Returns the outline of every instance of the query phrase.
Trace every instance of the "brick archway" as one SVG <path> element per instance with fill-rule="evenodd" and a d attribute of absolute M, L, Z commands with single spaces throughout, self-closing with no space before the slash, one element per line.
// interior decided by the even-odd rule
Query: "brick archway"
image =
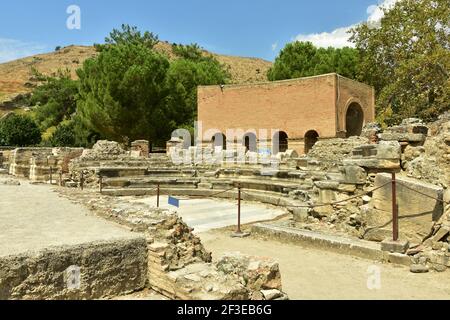
<path fill-rule="evenodd" d="M 319 140 L 319 136 L 318 132 L 314 130 L 310 130 L 305 134 L 305 138 L 304 142 L 305 146 L 305 154 L 308 154 L 317 142 Z"/>
<path fill-rule="evenodd" d="M 217 147 L 222 147 L 223 151 L 227 149 L 227 140 L 226 136 L 222 133 L 216 133 L 212 138 L 212 146 L 214 150 L 216 146 Z"/>
<path fill-rule="evenodd" d="M 257 136 L 253 133 L 249 132 L 251 133 L 246 133 L 243 138 L 243 144 L 246 148 L 246 150 L 252 152 L 256 152 L 257 150 Z"/>
<path fill-rule="evenodd" d="M 277 154 L 280 152 L 284 152 L 288 150 L 288 137 L 287 133 L 283 131 L 278 131 L 280 132 L 276 132 L 273 137 L 273 154 Z"/>
<path fill-rule="evenodd" d="M 364 113 L 362 108 L 360 104 L 356 102 L 352 102 L 348 107 L 346 113 L 346 137 L 348 138 L 354 136 L 360 136 L 362 132 L 362 130 L 364 123 Z"/>

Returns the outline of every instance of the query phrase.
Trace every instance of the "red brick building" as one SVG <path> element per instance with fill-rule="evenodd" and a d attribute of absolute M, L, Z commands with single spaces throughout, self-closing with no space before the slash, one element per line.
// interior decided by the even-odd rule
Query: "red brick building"
<path fill-rule="evenodd" d="M 242 144 L 252 151 L 257 151 L 259 147 L 265 145 L 271 147 L 273 153 L 290 149 L 296 150 L 300 154 L 307 152 L 317 140 L 338 137 L 348 137 L 361 134 L 362 127 L 365 123 L 374 121 L 375 113 L 375 96 L 373 87 L 358 82 L 333 73 L 318 76 L 264 83 L 238 85 L 210 86 L 199 86 L 198 91 L 198 118 L 201 127 L 200 131 L 203 144 L 227 145 L 236 144 Z M 275 142 L 279 142 L 279 147 Z"/>

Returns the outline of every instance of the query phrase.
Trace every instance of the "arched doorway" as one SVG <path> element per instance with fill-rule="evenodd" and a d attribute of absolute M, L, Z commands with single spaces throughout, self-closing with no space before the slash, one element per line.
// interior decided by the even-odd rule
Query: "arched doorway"
<path fill-rule="evenodd" d="M 216 133 L 212 138 L 212 144 L 214 151 L 216 147 L 222 147 L 222 150 L 226 150 L 227 141 L 225 135 L 221 133 Z"/>
<path fill-rule="evenodd" d="M 349 105 L 349 106 L 347 110 L 346 117 L 346 134 L 347 138 L 354 136 L 359 136 L 361 135 L 364 122 L 364 115 L 363 111 L 361 107 L 358 103 L 354 102 Z"/>
<path fill-rule="evenodd" d="M 257 150 L 257 138 L 255 134 L 253 133 L 248 133 L 244 135 L 243 144 L 246 148 L 246 150 L 252 152 L 256 152 Z"/>
<path fill-rule="evenodd" d="M 305 154 L 308 154 L 309 152 L 317 142 L 319 138 L 319 134 L 314 130 L 309 130 L 305 135 L 305 142 L 304 140 L 305 148 Z"/>
<path fill-rule="evenodd" d="M 273 138 L 273 154 L 277 154 L 280 152 L 284 152 L 288 150 L 288 136 L 284 131 L 280 131 L 276 133 L 275 134 Z"/>

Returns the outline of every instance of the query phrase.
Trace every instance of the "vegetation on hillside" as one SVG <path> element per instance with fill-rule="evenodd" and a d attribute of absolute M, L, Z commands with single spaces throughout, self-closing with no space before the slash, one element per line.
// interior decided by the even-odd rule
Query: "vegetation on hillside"
<path fill-rule="evenodd" d="M 29 116 L 9 116 L 0 120 L 0 144 L 21 145 L 31 145 L 40 143 L 36 133 L 40 132 L 45 139 L 44 144 L 57 146 L 89 146 L 99 138 L 116 140 L 126 143 L 138 139 L 147 139 L 162 146 L 175 128 L 185 128 L 192 131 L 197 109 L 197 85 L 227 84 L 231 77 L 229 69 L 219 62 L 217 56 L 209 54 L 197 45 L 173 45 L 161 51 L 158 36 L 124 24 L 120 30 L 114 29 L 102 45 L 96 45 L 97 53 L 84 61 L 75 78 L 69 71 L 60 71 L 50 77 L 34 72 L 32 76 L 42 84 L 34 89 L 28 105 L 34 106 Z M 318 48 L 308 42 L 294 42 L 287 45 L 280 53 L 267 75 L 270 80 L 281 80 L 333 72 L 373 85 L 377 93 L 377 118 L 384 124 L 395 124 L 407 117 L 419 117 L 430 121 L 449 108 L 450 32 L 450 7 L 447 0 L 399 0 L 391 10 L 386 10 L 384 18 L 376 25 L 365 23 L 358 25 L 351 32 L 356 48 Z"/>
<path fill-rule="evenodd" d="M 122 31 L 114 30 L 107 40 L 107 45 L 101 47 L 99 56 L 87 60 L 78 72 L 79 82 L 78 114 L 87 127 L 99 133 L 106 138 L 127 143 L 137 139 L 147 139 L 155 143 L 165 143 L 173 130 L 180 126 L 193 125 L 197 108 L 197 85 L 226 83 L 229 77 L 222 65 L 213 56 L 203 56 L 200 49 L 195 45 L 176 47 L 184 54 L 178 59 L 171 61 L 165 56 L 152 49 L 157 42 L 157 37 L 149 33 L 142 34 L 134 28 L 122 25 Z"/>

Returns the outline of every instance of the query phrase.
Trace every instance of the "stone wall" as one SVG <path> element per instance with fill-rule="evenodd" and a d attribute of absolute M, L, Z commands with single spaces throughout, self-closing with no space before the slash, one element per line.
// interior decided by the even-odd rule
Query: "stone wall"
<path fill-rule="evenodd" d="M 289 146 L 300 154 L 304 153 L 304 139 L 307 132 L 313 130 L 317 132 L 320 138 L 330 138 L 337 137 L 339 132 L 345 129 L 346 112 L 350 103 L 355 102 L 361 105 L 364 112 L 364 122 L 370 122 L 374 121 L 374 93 L 372 88 L 353 81 L 347 80 L 335 74 L 329 74 L 320 76 L 251 85 L 209 86 L 198 87 L 198 119 L 201 123 L 202 142 L 209 143 L 216 132 L 221 132 L 227 136 L 227 141 L 234 140 L 226 134 L 228 129 L 239 129 L 243 130 L 237 140 L 242 139 L 243 135 L 253 129 L 260 144 L 264 144 L 268 139 L 268 147 L 271 148 L 272 135 L 276 132 L 271 132 L 271 129 L 280 130 L 287 133 L 289 140 Z M 267 136 L 261 136 L 259 129 L 268 130 Z M 219 130 L 212 133 L 211 129 Z"/>
<path fill-rule="evenodd" d="M 134 239 L 106 242 L 92 243 L 78 246 L 56 247 L 38 252 L 0 258 L 0 300 L 8 300 L 25 299 L 30 300 L 53 299 L 95 299 L 127 294 L 144 288 L 147 280 L 147 245 L 145 239 Z M 70 269 L 73 265 L 80 268 L 80 286 L 70 286 Z"/>

